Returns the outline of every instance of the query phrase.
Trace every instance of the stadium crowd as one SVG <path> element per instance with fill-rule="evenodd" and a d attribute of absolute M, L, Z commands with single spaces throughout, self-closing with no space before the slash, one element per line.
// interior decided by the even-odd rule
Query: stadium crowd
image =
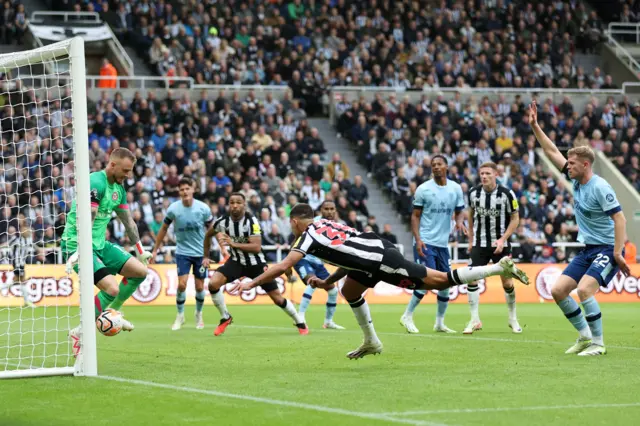
<path fill-rule="evenodd" d="M 351 177 L 347 166 L 336 152 L 329 158 L 316 129 L 309 127 L 305 113 L 295 100 L 275 100 L 269 95 L 260 102 L 253 94 L 241 100 L 237 93 L 220 92 L 215 100 L 207 100 L 205 91 L 198 100 L 191 100 L 188 94 L 176 98 L 170 90 L 167 98 L 157 99 L 153 91 L 144 97 L 138 93 L 131 99 L 124 99 L 118 92 L 113 99 L 105 92 L 97 102 L 89 100 L 89 137 L 91 170 L 98 171 L 104 169 L 110 151 L 117 147 L 128 147 L 138 158 L 133 175 L 126 183 L 129 206 L 138 225 L 143 244 L 151 245 L 163 221 L 167 206 L 178 197 L 178 183 L 181 176 L 191 176 L 197 183 L 196 197 L 209 204 L 215 218 L 226 212 L 230 192 L 238 191 L 245 195 L 250 212 L 258 217 L 262 226 L 264 245 L 286 246 L 293 241 L 287 213 L 298 202 L 307 202 L 317 209 L 324 200 L 335 200 L 341 220 L 355 228 L 381 231 L 373 216 L 362 216 L 366 208 L 366 189 L 359 176 Z M 0 243 L 4 243 L 26 222 L 33 233 L 33 239 L 41 249 L 37 261 L 51 263 L 56 261 L 53 251 L 63 231 L 75 184 L 71 162 L 73 146 L 69 96 L 49 103 L 29 90 L 15 86 L 5 100 L 12 108 L 5 107 L 0 114 L 0 127 L 2 132 L 0 180 Z M 127 246 L 124 228 L 117 220 L 110 223 L 108 239 Z M 167 244 L 171 245 L 175 237 L 170 233 Z M 395 239 L 389 229 L 385 228 L 388 238 Z M 25 132 L 12 132 L 17 128 L 29 130 Z M 172 261 L 170 253 L 164 261 Z"/>
<path fill-rule="evenodd" d="M 592 77 L 573 63 L 574 52 L 593 51 L 602 38 L 603 22 L 581 1 L 453 1 L 405 0 L 401 1 L 285 0 L 238 2 L 190 2 L 177 6 L 173 2 L 112 0 L 85 2 L 85 10 L 100 12 L 105 20 L 162 76 L 192 77 L 197 83 L 289 85 L 294 91 L 294 97 L 308 102 L 307 110 L 311 115 L 319 108 L 318 101 L 330 86 L 382 86 L 418 89 L 425 87 L 556 87 L 599 88 L 613 87 L 614 83 L 598 69 Z M 58 5 L 82 9 L 81 3 L 62 2 Z"/>
<path fill-rule="evenodd" d="M 17 0 L 7 0 L 2 2 L 2 6 L 0 6 L 0 43 L 10 45 L 14 43 L 14 41 L 19 45 L 23 44 L 23 39 L 24 35 L 27 30 L 28 18 L 25 10 L 25 6 Z"/>
<path fill-rule="evenodd" d="M 461 184 L 465 193 L 479 183 L 477 172 L 482 163 L 492 161 L 498 164 L 498 183 L 511 188 L 519 200 L 520 226 L 511 239 L 522 246 L 515 253 L 521 260 L 542 263 L 562 262 L 577 251 L 554 250 L 551 244 L 576 242 L 577 226 L 570 191 L 541 166 L 535 149 L 536 142 L 525 112 L 526 106 L 519 96 L 514 103 L 508 103 L 503 96 L 493 101 L 487 97 L 477 100 L 462 101 L 459 95 L 447 102 L 441 94 L 431 99 L 425 95 L 420 102 L 411 103 L 408 96 L 400 101 L 393 93 L 387 98 L 378 93 L 372 103 L 357 99 L 351 103 L 345 94 L 336 105 L 338 136 L 347 138 L 358 151 L 359 161 L 367 166 L 370 173 L 385 189 L 394 201 L 400 214 L 408 220 L 412 206 L 412 199 L 417 187 L 429 178 L 431 157 L 435 154 L 443 154 L 449 162 L 449 178 Z M 640 146 L 637 126 L 640 115 L 640 103 L 630 104 L 628 98 L 618 104 L 611 97 L 601 106 L 594 97 L 580 112 L 566 96 L 561 103 L 555 105 L 551 99 L 542 100 L 538 120 L 561 151 L 574 146 L 589 145 L 609 156 L 640 192 L 639 172 Z M 466 243 L 465 235 L 452 235 L 451 242 Z M 543 250 L 536 251 L 536 246 L 546 246 Z"/>

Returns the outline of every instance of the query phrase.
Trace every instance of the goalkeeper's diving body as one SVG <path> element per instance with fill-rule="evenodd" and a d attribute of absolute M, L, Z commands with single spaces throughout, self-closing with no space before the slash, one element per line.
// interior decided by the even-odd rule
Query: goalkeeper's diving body
<path fill-rule="evenodd" d="M 151 253 L 144 250 L 141 244 L 137 227 L 128 208 L 126 197 L 127 193 L 122 184 L 131 173 L 136 161 L 134 154 L 126 148 L 117 148 L 111 154 L 105 171 L 90 173 L 90 188 L 92 227 L 93 267 L 94 284 L 101 290 L 95 297 L 95 314 L 96 318 L 107 308 L 119 311 L 124 303 L 145 279 L 147 274 L 147 266 Z M 62 236 L 61 247 L 64 258 L 67 263 L 67 272 L 78 271 L 76 202 L 74 201 L 67 217 L 67 222 Z M 130 242 L 136 247 L 136 258 L 119 246 L 105 240 L 106 230 L 114 212 L 123 224 Z M 76 327 L 68 333 L 73 342 L 73 350 L 76 357 L 81 350 L 81 342 L 80 327 Z M 123 329 L 131 332 L 134 327 L 129 321 L 124 320 Z M 117 273 L 124 277 L 119 285 L 116 279 Z"/>

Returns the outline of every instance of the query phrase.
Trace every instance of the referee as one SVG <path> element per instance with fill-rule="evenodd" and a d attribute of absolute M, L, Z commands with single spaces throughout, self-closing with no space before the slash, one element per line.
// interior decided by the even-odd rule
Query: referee
<path fill-rule="evenodd" d="M 486 162 L 479 167 L 479 175 L 482 183 L 469 191 L 470 212 L 469 217 L 469 242 L 471 250 L 471 266 L 483 266 L 491 262 L 496 263 L 503 257 L 511 254 L 511 248 L 509 244 L 509 238 L 517 228 L 519 224 L 518 202 L 513 191 L 502 185 L 497 185 L 497 165 L 492 162 Z M 471 320 L 463 331 L 464 334 L 470 334 L 483 328 L 478 313 L 479 297 L 478 286 L 477 282 L 468 285 L 468 298 L 471 314 Z M 509 313 L 509 326 L 515 334 L 522 332 L 516 316 L 514 283 L 511 278 L 501 277 Z"/>

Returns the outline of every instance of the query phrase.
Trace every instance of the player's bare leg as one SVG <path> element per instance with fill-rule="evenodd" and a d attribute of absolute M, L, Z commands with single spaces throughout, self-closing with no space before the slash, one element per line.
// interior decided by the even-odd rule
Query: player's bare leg
<path fill-rule="evenodd" d="M 575 344 L 564 353 L 569 354 L 578 354 L 592 345 L 592 333 L 584 315 L 578 304 L 569 294 L 579 286 L 574 279 L 566 275 L 560 275 L 551 291 L 552 296 L 565 316 L 578 332 L 579 336 Z"/>
<path fill-rule="evenodd" d="M 205 300 L 206 294 L 204 290 L 204 279 L 195 278 L 196 300 L 196 308 L 195 315 L 196 329 L 204 329 L 204 324 L 202 312 Z"/>
<path fill-rule="evenodd" d="M 228 326 L 233 322 L 233 318 L 228 312 L 224 298 L 224 294 L 221 290 L 222 286 L 227 282 L 227 278 L 221 273 L 216 271 L 210 279 L 208 289 L 215 307 L 218 309 L 221 317 L 219 325 L 215 328 L 214 335 L 217 336 L 223 334 Z"/>
<path fill-rule="evenodd" d="M 372 321 L 368 305 L 363 296 L 364 293 L 368 288 L 348 277 L 347 277 L 344 285 L 342 289 L 343 296 L 347 301 L 351 307 L 358 323 L 364 334 L 364 341 L 358 348 L 346 354 L 349 359 L 358 359 L 368 355 L 374 355 L 382 353 L 383 346 L 375 331 Z"/>
<path fill-rule="evenodd" d="M 301 335 L 307 335 L 309 332 L 307 325 L 298 313 L 295 308 L 294 304 L 290 301 L 282 296 L 279 289 L 271 290 L 267 294 L 275 304 L 279 307 L 293 319 L 296 326 L 298 330 Z"/>
<path fill-rule="evenodd" d="M 176 331 L 181 329 L 185 322 L 184 315 L 184 306 L 186 299 L 186 289 L 189 275 L 183 275 L 178 277 L 178 286 L 176 296 L 176 303 L 177 313 L 176 318 L 172 326 L 172 331 Z"/>

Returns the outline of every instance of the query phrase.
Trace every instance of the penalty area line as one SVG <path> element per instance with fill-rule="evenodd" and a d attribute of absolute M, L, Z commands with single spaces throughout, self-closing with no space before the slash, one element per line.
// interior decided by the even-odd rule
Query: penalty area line
<path fill-rule="evenodd" d="M 355 417 L 392 423 L 406 424 L 418 426 L 448 426 L 446 424 L 427 421 L 398 418 L 385 414 L 359 412 L 343 409 L 311 404 L 267 398 L 259 397 L 248 395 L 223 392 L 161 383 L 110 376 L 96 376 L 97 379 L 163 389 L 213 396 L 224 398 L 248 401 L 265 404 L 291 408 L 308 410 L 337 415 Z"/>
<path fill-rule="evenodd" d="M 547 406 L 534 406 L 512 407 L 477 408 L 448 409 L 394 412 L 381 413 L 382 415 L 391 416 L 404 416 L 425 415 L 448 414 L 487 413 L 498 412 L 521 411 L 546 411 L 570 409 L 586 409 L 609 408 L 619 408 L 640 407 L 640 401 L 633 403 L 587 404 Z"/>

